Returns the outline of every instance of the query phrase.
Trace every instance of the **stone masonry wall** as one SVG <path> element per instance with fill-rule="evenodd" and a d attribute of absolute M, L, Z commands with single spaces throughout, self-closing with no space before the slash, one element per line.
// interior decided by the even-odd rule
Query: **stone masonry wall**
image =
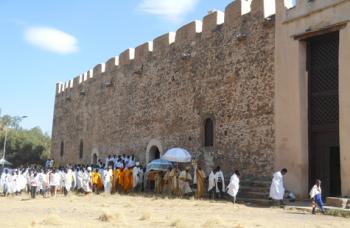
<path fill-rule="evenodd" d="M 257 0 L 252 1 L 250 13 L 241 16 L 241 3 L 237 0 L 226 7 L 225 15 L 221 12 L 213 12 L 200 21 L 193 22 L 179 29 L 176 34 L 166 34 L 135 49 L 128 49 L 117 57 L 111 59 L 104 65 L 97 65 L 93 70 L 65 84 L 58 83 L 53 124 L 52 157 L 61 164 L 72 163 L 90 163 L 92 153 L 97 153 L 99 157 L 104 159 L 108 154 L 134 154 L 145 163 L 147 146 L 152 139 L 159 140 L 164 151 L 173 147 L 182 147 L 188 149 L 208 171 L 216 165 L 221 165 L 227 175 L 239 168 L 244 175 L 270 176 L 273 170 L 275 137 L 274 122 L 274 17 L 264 19 L 263 1 Z M 214 121 L 214 146 L 209 148 L 203 146 L 204 119 L 211 116 Z M 81 139 L 84 145 L 83 159 L 79 159 L 79 148 Z M 60 156 L 61 142 L 64 142 L 64 155 Z"/>

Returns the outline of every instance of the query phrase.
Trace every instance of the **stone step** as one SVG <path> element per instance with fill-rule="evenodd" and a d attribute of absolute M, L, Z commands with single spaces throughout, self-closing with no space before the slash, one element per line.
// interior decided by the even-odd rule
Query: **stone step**
<path fill-rule="evenodd" d="M 339 216 L 340 217 L 350 217 L 350 209 L 345 209 L 336 207 L 326 206 L 324 208 L 326 212 L 327 215 Z M 287 205 L 283 207 L 285 208 L 283 209 L 292 210 L 298 210 L 311 213 L 312 209 L 311 206 L 307 206 Z M 319 209 L 317 209 L 318 212 L 316 213 L 319 213 Z"/>
<path fill-rule="evenodd" d="M 252 204 L 264 206 L 273 206 L 274 204 L 275 203 L 271 200 L 267 199 L 256 199 L 252 198 L 238 197 L 237 200 L 238 203 Z"/>
<path fill-rule="evenodd" d="M 242 186 L 251 187 L 256 187 L 269 188 L 271 184 L 271 181 L 246 181 L 244 180 L 240 182 L 241 187 Z"/>
<path fill-rule="evenodd" d="M 326 205 L 329 206 L 342 208 L 344 209 L 349 208 L 350 200 L 350 199 L 346 198 L 334 197 L 327 197 L 326 200 Z"/>
<path fill-rule="evenodd" d="M 260 192 L 268 192 L 270 191 L 270 187 L 258 187 L 250 186 L 240 185 L 240 190 L 245 191 Z"/>
<path fill-rule="evenodd" d="M 241 190 L 243 191 L 239 191 L 238 196 L 246 198 L 263 199 L 268 199 L 269 197 L 269 192 L 263 192 L 249 191 L 245 191 Z"/>

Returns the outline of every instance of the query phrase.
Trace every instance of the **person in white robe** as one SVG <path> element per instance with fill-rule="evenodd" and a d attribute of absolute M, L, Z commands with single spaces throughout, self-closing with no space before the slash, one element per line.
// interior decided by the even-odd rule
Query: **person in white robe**
<path fill-rule="evenodd" d="M 225 181 L 223 173 L 221 170 L 220 166 L 219 165 L 216 169 L 215 176 L 216 192 L 216 193 L 218 197 L 218 198 L 222 198 L 226 188 L 225 187 Z"/>
<path fill-rule="evenodd" d="M 239 185 L 240 181 L 239 176 L 240 178 L 240 174 L 238 170 L 236 170 L 232 176 L 231 176 L 229 185 L 227 187 L 227 193 L 232 197 L 232 201 L 235 205 L 236 201 L 236 197 L 239 190 Z"/>
<path fill-rule="evenodd" d="M 11 195 L 15 193 L 15 185 L 16 177 L 14 176 L 14 172 L 13 170 L 9 176 L 8 192 L 9 195 Z"/>
<path fill-rule="evenodd" d="M 105 161 L 105 168 L 108 168 L 109 166 L 109 164 L 112 160 L 111 154 L 110 156 L 109 154 Z"/>
<path fill-rule="evenodd" d="M 179 186 L 181 195 L 187 195 L 192 193 L 192 188 L 191 190 L 190 183 L 192 182 L 192 178 L 190 172 L 190 168 L 188 165 L 185 170 L 181 171 L 179 175 Z"/>
<path fill-rule="evenodd" d="M 49 193 L 50 188 L 49 183 L 49 174 L 47 170 L 46 170 L 40 175 L 42 175 L 42 179 L 43 183 L 42 182 L 43 191 L 42 189 L 43 197 L 46 198 L 47 198 Z"/>
<path fill-rule="evenodd" d="M 77 173 L 76 179 L 77 183 L 77 188 L 78 192 L 82 192 L 83 190 L 83 184 L 84 170 L 82 168 L 78 168 Z"/>
<path fill-rule="evenodd" d="M 270 189 L 270 193 L 269 195 L 271 199 L 275 200 L 280 201 L 281 204 L 283 204 L 284 194 L 285 194 L 284 179 L 284 175 L 288 174 L 287 173 L 287 169 L 285 168 L 282 169 L 282 170 L 275 173 L 274 173 Z"/>
<path fill-rule="evenodd" d="M 43 196 L 44 188 L 44 175 L 43 171 L 39 171 L 41 172 L 38 172 L 37 177 L 38 175 L 38 181 L 37 185 L 38 183 L 37 189 L 38 187 L 37 191 L 39 191 Z"/>
<path fill-rule="evenodd" d="M 139 167 L 135 166 L 134 166 L 132 170 L 133 178 L 133 188 L 135 192 L 136 190 L 136 188 L 139 184 L 139 174 L 140 170 Z"/>
<path fill-rule="evenodd" d="M 30 179 L 31 187 L 31 198 L 34 199 L 35 199 L 37 192 L 38 182 L 39 180 L 38 175 L 35 171 L 31 176 L 31 181 Z"/>
<path fill-rule="evenodd" d="M 26 183 L 27 187 L 26 188 L 28 194 L 30 194 L 31 189 L 30 180 L 32 172 L 29 168 L 26 173 Z"/>
<path fill-rule="evenodd" d="M 109 193 L 110 195 L 111 191 L 111 182 L 113 174 L 113 171 L 111 167 L 108 167 L 110 168 L 104 169 L 102 177 L 102 180 L 104 185 L 104 189 L 105 193 Z"/>
<path fill-rule="evenodd" d="M 216 181 L 217 183 L 215 173 L 216 169 L 214 170 L 212 170 L 209 175 L 208 180 L 208 187 L 209 197 L 213 200 L 215 198 L 216 186 Z"/>
<path fill-rule="evenodd" d="M 19 194 L 20 190 L 20 185 L 19 181 L 18 170 L 16 169 L 13 175 L 12 181 L 13 183 L 13 194 L 14 192 L 17 196 Z"/>
<path fill-rule="evenodd" d="M 82 186 L 83 189 L 85 193 L 90 193 L 92 192 L 91 173 L 91 169 L 92 171 L 91 167 L 88 167 L 88 169 L 84 171 L 83 175 Z"/>
<path fill-rule="evenodd" d="M 60 174 L 55 171 L 57 170 L 53 170 L 49 175 L 49 183 L 51 194 L 51 196 L 56 197 L 58 188 L 59 187 L 61 182 L 61 178 Z"/>
<path fill-rule="evenodd" d="M 6 170 L 2 173 L 0 181 L 1 183 L 2 191 L 5 197 L 6 196 L 8 195 L 8 190 L 10 183 L 10 175 L 7 169 L 4 169 Z"/>
<path fill-rule="evenodd" d="M 23 193 L 21 192 L 25 191 L 26 187 L 26 182 L 25 171 L 21 171 L 21 173 L 19 170 L 18 175 L 18 187 L 19 193 Z"/>
<path fill-rule="evenodd" d="M 73 180 L 73 176 L 72 172 L 70 172 L 67 170 L 66 169 L 63 173 L 63 184 L 64 182 L 63 189 L 64 195 L 67 196 L 71 189 Z"/>

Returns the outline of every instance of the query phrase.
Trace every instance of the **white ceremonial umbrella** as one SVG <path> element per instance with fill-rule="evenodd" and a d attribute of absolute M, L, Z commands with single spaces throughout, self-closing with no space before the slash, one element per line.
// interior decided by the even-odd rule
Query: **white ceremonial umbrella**
<path fill-rule="evenodd" d="M 3 158 L 1 158 L 0 161 L 0 165 L 11 165 L 13 164 L 9 162 Z"/>
<path fill-rule="evenodd" d="M 172 162 L 183 163 L 191 162 L 192 160 L 191 154 L 186 150 L 181 148 L 171 148 L 173 149 L 169 149 L 161 158 Z"/>

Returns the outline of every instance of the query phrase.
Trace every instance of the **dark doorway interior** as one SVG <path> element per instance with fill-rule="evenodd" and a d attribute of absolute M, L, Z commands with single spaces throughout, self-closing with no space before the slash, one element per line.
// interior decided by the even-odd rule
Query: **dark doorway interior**
<path fill-rule="evenodd" d="M 152 146 L 149 153 L 149 161 L 155 160 L 160 158 L 160 152 L 157 146 Z"/>
<path fill-rule="evenodd" d="M 93 154 L 93 165 L 97 165 L 97 154 Z"/>
<path fill-rule="evenodd" d="M 312 187 L 316 179 L 321 179 L 323 188 L 323 196 L 340 196 L 341 192 L 339 142 L 339 94 L 338 90 L 339 52 L 339 32 L 335 32 L 328 34 L 315 37 L 308 40 L 308 56 L 307 60 L 308 64 L 309 80 L 309 168 L 309 185 Z"/>

